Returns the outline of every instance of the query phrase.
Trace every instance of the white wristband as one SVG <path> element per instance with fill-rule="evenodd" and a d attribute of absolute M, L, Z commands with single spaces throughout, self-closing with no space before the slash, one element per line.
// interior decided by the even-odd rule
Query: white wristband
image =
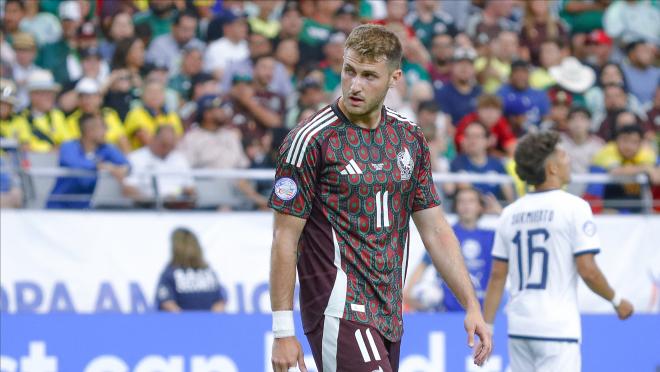
<path fill-rule="evenodd" d="M 615 307 L 619 307 L 620 306 L 622 301 L 622 297 L 617 293 L 615 291 L 615 293 L 611 301 L 610 300 L 611 304 Z"/>
<path fill-rule="evenodd" d="M 295 335 L 295 331 L 293 315 L 293 311 L 272 311 L 272 330 L 275 338 L 281 338 L 290 337 Z"/>

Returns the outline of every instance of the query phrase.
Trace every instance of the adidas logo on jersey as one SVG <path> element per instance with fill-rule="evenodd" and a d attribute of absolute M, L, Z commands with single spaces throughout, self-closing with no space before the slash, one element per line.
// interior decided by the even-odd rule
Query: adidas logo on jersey
<path fill-rule="evenodd" d="M 353 159 L 351 159 L 346 166 L 344 170 L 340 171 L 340 174 L 345 175 L 350 175 L 363 174 L 362 170 Z"/>

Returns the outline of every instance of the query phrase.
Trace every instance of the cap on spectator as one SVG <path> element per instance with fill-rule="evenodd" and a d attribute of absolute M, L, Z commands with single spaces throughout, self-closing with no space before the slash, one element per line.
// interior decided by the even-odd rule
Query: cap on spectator
<path fill-rule="evenodd" d="M 335 16 L 344 15 L 350 15 L 354 17 L 358 17 L 359 15 L 358 9 L 352 4 L 350 3 L 345 3 L 340 7 L 339 7 L 335 13 Z"/>
<path fill-rule="evenodd" d="M 95 39 L 97 36 L 96 28 L 94 24 L 91 22 L 85 22 L 80 25 L 80 26 L 77 31 L 77 34 L 78 38 L 83 39 Z"/>
<path fill-rule="evenodd" d="M 573 96 L 569 91 L 564 90 L 557 86 L 554 86 L 548 90 L 548 96 L 552 105 L 572 106 L 573 100 Z"/>
<path fill-rule="evenodd" d="M 14 105 L 16 102 L 16 86 L 11 80 L 5 79 L 0 79 L 0 102 L 4 102 Z"/>
<path fill-rule="evenodd" d="M 79 21 L 82 19 L 81 10 L 78 1 L 68 0 L 69 1 L 64 1 L 60 3 L 59 8 L 59 17 L 62 21 L 66 20 Z"/>
<path fill-rule="evenodd" d="M 424 111 L 436 113 L 440 111 L 440 108 L 436 101 L 434 100 L 421 101 L 418 107 L 418 112 L 420 112 Z"/>
<path fill-rule="evenodd" d="M 584 106 L 582 105 L 578 105 L 576 106 L 575 106 L 570 109 L 567 117 L 570 119 L 572 116 L 578 113 L 581 113 L 585 115 L 590 119 L 592 118 L 592 115 L 590 110 Z"/>
<path fill-rule="evenodd" d="M 643 129 L 640 125 L 636 124 L 633 124 L 629 125 L 624 125 L 616 129 L 614 136 L 616 140 L 620 135 L 637 133 L 640 137 L 643 137 L 644 133 Z"/>
<path fill-rule="evenodd" d="M 582 64 L 576 57 L 567 57 L 562 60 L 561 65 L 550 67 L 549 72 L 550 74 L 561 87 L 575 93 L 583 93 L 594 84 L 596 79 L 594 71 L 589 67 Z"/>
<path fill-rule="evenodd" d="M 80 56 L 81 59 L 85 59 L 89 57 L 94 57 L 101 58 L 102 56 L 100 49 L 96 47 L 91 47 L 82 50 L 79 52 Z"/>
<path fill-rule="evenodd" d="M 322 89 L 322 87 L 321 83 L 317 80 L 311 77 L 306 77 L 308 78 L 303 79 L 299 86 L 299 90 L 301 93 L 307 90 L 308 89 Z"/>
<path fill-rule="evenodd" d="M 454 61 L 458 61 L 467 60 L 472 62 L 477 58 L 477 54 L 475 50 L 470 48 L 467 48 L 459 47 L 454 50 L 453 59 Z"/>
<path fill-rule="evenodd" d="M 220 108 L 227 103 L 220 96 L 214 95 L 206 95 L 202 97 L 197 101 L 197 122 L 199 123 L 203 120 L 203 116 L 205 112 L 211 109 L 216 108 Z"/>
<path fill-rule="evenodd" d="M 189 42 L 182 48 L 182 53 L 186 54 L 190 53 L 194 51 L 198 51 L 202 53 L 204 53 L 205 49 L 205 45 L 203 43 Z"/>
<path fill-rule="evenodd" d="M 511 64 L 511 70 L 512 70 L 520 68 L 528 70 L 530 67 L 530 63 L 527 61 L 520 59 L 515 59 Z"/>
<path fill-rule="evenodd" d="M 150 73 L 154 71 L 169 71 L 169 67 L 167 65 L 164 61 L 156 60 L 158 61 L 153 61 L 146 63 L 142 68 L 143 73 L 144 71 L 144 75 L 148 75 Z"/>
<path fill-rule="evenodd" d="M 330 35 L 328 42 L 330 44 L 342 44 L 342 46 L 345 42 L 347 37 L 346 37 L 345 33 L 341 32 L 335 32 Z"/>
<path fill-rule="evenodd" d="M 247 18 L 247 16 L 244 12 L 231 10 L 226 11 L 220 15 L 220 19 L 222 20 L 222 24 L 226 24 L 234 22 L 234 21 L 243 19 Z"/>
<path fill-rule="evenodd" d="M 512 116 L 523 115 L 527 113 L 532 107 L 530 99 L 526 97 L 514 94 L 510 94 L 505 97 L 504 102 L 504 112 L 505 116 Z"/>
<path fill-rule="evenodd" d="M 100 86 L 98 82 L 94 79 L 85 77 L 78 82 L 75 87 L 75 91 L 80 94 L 100 94 Z"/>
<path fill-rule="evenodd" d="M 603 30 L 602 29 L 598 29 L 591 32 L 588 36 L 586 41 L 588 44 L 603 45 L 608 45 L 612 46 L 613 42 L 612 38 Z"/>
<path fill-rule="evenodd" d="M 14 49 L 19 50 L 31 50 L 36 49 L 36 42 L 34 37 L 32 34 L 25 32 L 19 32 L 14 35 L 13 40 L 13 45 Z"/>
<path fill-rule="evenodd" d="M 36 91 L 54 91 L 56 92 L 60 90 L 60 85 L 56 83 L 51 72 L 47 70 L 39 69 L 34 71 L 28 76 L 27 83 L 27 89 L 29 92 Z"/>
<path fill-rule="evenodd" d="M 215 80 L 215 78 L 211 74 L 203 72 L 200 72 L 200 73 L 193 75 L 191 79 L 191 87 L 211 81 Z"/>

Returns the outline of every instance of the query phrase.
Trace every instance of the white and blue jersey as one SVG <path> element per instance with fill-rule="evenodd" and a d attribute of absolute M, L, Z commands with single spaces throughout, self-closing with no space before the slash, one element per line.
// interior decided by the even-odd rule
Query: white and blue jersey
<path fill-rule="evenodd" d="M 224 290 L 220 284 L 214 271 L 210 268 L 203 268 L 197 269 L 180 267 L 168 265 L 161 275 L 158 286 L 156 300 L 157 309 L 160 309 L 163 302 L 170 300 L 175 302 L 182 310 L 211 310 L 212 306 L 217 302 L 226 300 L 226 296 Z"/>
<path fill-rule="evenodd" d="M 509 338 L 580 342 L 581 328 L 577 297 L 577 282 L 578 274 L 574 257 L 582 254 L 599 252 L 600 243 L 590 206 L 584 200 L 561 190 L 554 190 L 527 194 L 505 208 L 500 218 L 493 249 L 493 259 L 508 261 L 508 277 L 510 285 L 510 299 L 507 307 Z"/>

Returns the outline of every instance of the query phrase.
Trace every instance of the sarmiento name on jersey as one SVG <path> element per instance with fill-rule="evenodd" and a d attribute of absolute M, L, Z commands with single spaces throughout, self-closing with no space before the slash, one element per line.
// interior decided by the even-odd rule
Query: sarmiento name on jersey
<path fill-rule="evenodd" d="M 542 209 L 544 210 L 537 210 L 526 212 L 517 213 L 512 215 L 511 222 L 512 225 L 532 223 L 543 223 L 552 222 L 554 215 L 554 211 L 548 210 Z"/>

